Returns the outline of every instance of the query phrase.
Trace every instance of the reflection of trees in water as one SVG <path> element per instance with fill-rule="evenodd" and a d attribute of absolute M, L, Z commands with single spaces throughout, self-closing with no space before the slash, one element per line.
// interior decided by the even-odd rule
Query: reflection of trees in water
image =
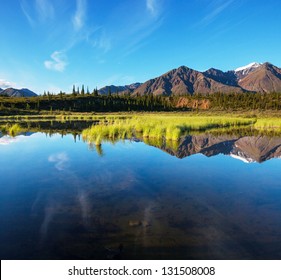
<path fill-rule="evenodd" d="M 281 137 L 281 133 L 278 129 L 261 131 L 250 127 L 230 127 L 209 129 L 203 132 L 195 131 L 189 132 L 188 135 L 182 135 L 177 141 L 166 139 L 164 136 L 154 137 L 148 134 L 145 138 L 142 133 L 134 132 L 136 133 L 119 131 L 114 128 L 110 134 L 106 133 L 103 134 L 103 127 L 107 129 L 106 124 L 101 125 L 97 125 L 99 133 L 94 135 L 88 135 L 89 131 L 87 128 L 91 126 L 93 122 L 83 121 L 65 121 L 63 122 L 51 120 L 53 121 L 29 122 L 8 122 L 0 124 L 0 130 L 2 135 L 9 135 L 14 137 L 20 134 L 27 135 L 31 132 L 43 132 L 49 137 L 55 134 L 59 133 L 62 137 L 69 134 L 73 135 L 74 142 L 80 139 L 82 134 L 83 140 L 88 143 L 89 149 L 97 152 L 98 155 L 104 156 L 102 143 L 108 143 L 115 144 L 121 140 L 142 141 L 148 145 L 156 147 L 174 156 L 181 158 L 197 153 L 201 153 L 210 156 L 216 155 L 220 153 L 229 155 L 250 162 L 255 161 L 262 162 L 272 158 L 281 156 L 279 145 Z"/>
<path fill-rule="evenodd" d="M 12 122 L 0 123 L 0 131 L 4 134 L 8 134 L 12 135 L 10 132 L 11 128 L 13 128 L 12 131 L 14 131 L 13 136 L 15 136 L 20 133 L 31 132 L 42 132 L 47 134 L 50 136 L 58 133 L 64 136 L 68 134 L 73 134 L 75 141 L 78 135 L 79 138 L 83 130 L 91 126 L 94 123 L 91 121 L 63 121 L 65 122 L 57 121 L 49 121 L 29 122 L 25 122 L 19 121 L 21 122 Z"/>

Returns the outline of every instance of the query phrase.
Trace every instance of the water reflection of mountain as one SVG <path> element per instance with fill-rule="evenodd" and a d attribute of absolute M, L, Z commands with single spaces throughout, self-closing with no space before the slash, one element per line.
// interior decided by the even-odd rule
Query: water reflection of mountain
<path fill-rule="evenodd" d="M 261 163 L 270 159 L 277 158 L 281 158 L 281 136 L 277 135 L 257 135 L 255 131 L 247 131 L 241 134 L 237 133 L 233 134 L 215 134 L 212 132 L 206 132 L 202 134 L 189 135 L 181 138 L 178 143 L 174 141 L 170 142 L 158 139 L 137 137 L 133 138 L 133 141 L 142 141 L 149 145 L 154 146 L 170 154 L 179 158 L 184 158 L 196 154 L 202 154 L 208 157 L 214 156 L 220 154 L 228 155 L 232 157 L 248 163 L 253 162 L 257 162 Z M 37 132 L 42 132 L 51 135 L 57 133 L 62 135 L 72 134 L 75 142 L 78 136 L 79 140 L 83 129 L 87 128 L 94 123 L 91 121 L 68 121 L 64 122 L 56 121 L 43 121 L 41 122 L 17 122 L 23 130 L 17 135 L 29 136 Z M 103 154 L 101 146 L 96 146 L 97 152 L 101 155 Z M 0 131 L 0 139 L 7 134 Z M 90 147 L 94 147 L 95 143 L 89 143 Z M 112 142 L 118 141 L 117 137 Z M 1 142 L 7 142 L 7 140 Z"/>
<path fill-rule="evenodd" d="M 202 134 L 200 135 L 193 135 L 187 136 L 181 139 L 177 148 L 175 149 L 164 143 L 158 147 L 172 155 L 180 158 L 184 158 L 196 154 L 202 154 L 208 157 L 214 156 L 220 154 L 228 155 L 246 162 L 263 162 L 273 158 L 277 158 L 281 157 L 281 137 L 257 136 L 246 136 L 242 137 L 225 135 L 215 136 L 211 134 Z"/>

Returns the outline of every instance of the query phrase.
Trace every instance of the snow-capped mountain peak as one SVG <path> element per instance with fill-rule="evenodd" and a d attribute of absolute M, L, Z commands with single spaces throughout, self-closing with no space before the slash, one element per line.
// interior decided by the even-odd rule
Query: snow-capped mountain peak
<path fill-rule="evenodd" d="M 252 163 L 257 162 L 251 158 L 246 156 L 242 153 L 236 153 L 238 154 L 232 153 L 228 154 L 233 158 L 240 160 L 245 163 Z"/>
<path fill-rule="evenodd" d="M 245 71 L 245 72 L 251 69 L 254 69 L 259 67 L 263 64 L 255 62 L 254 62 L 252 63 L 251 63 L 245 66 L 240 67 L 234 70 L 236 72 Z"/>

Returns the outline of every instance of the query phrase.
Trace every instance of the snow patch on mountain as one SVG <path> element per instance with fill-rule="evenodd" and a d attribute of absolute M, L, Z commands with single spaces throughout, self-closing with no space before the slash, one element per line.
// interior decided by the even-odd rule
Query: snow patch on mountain
<path fill-rule="evenodd" d="M 252 163 L 256 162 L 255 160 L 251 158 L 244 155 L 243 153 L 239 152 L 235 154 L 234 153 L 230 153 L 230 155 L 232 158 L 240 160 L 245 163 Z"/>
<path fill-rule="evenodd" d="M 246 71 L 250 69 L 257 68 L 261 66 L 262 64 L 260 63 L 255 62 L 251 63 L 245 66 L 240 67 L 234 70 L 235 72 Z"/>

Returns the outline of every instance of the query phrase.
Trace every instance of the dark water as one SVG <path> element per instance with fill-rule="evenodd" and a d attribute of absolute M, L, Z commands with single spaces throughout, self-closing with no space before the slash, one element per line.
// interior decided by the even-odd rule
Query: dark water
<path fill-rule="evenodd" d="M 73 135 L 62 136 L 58 134 L 50 136 L 40 132 L 14 137 L 0 135 L 0 259 L 110 259 L 114 258 L 131 259 L 281 259 L 281 183 L 280 179 L 281 161 L 281 138 L 262 136 L 215 136 L 208 134 L 184 137 L 177 145 L 150 142 L 146 144 L 141 141 L 120 141 L 114 144 L 104 143 L 99 147 L 88 145 L 77 137 L 75 143 Z"/>

